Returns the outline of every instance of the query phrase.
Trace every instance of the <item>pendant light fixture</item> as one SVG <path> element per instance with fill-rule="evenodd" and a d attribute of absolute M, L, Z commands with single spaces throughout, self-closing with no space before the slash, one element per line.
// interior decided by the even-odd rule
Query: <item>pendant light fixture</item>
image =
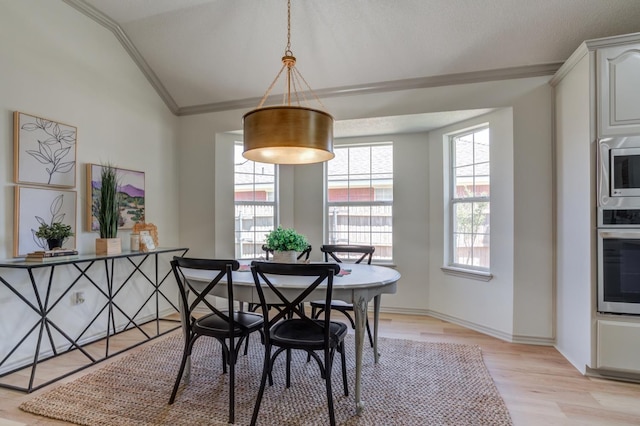
<path fill-rule="evenodd" d="M 291 0 L 287 2 L 287 43 L 282 61 L 283 65 L 261 100 L 257 108 L 243 115 L 244 141 L 243 157 L 256 162 L 280 164 L 307 164 L 327 161 L 333 158 L 333 117 L 325 111 L 300 105 L 307 100 L 304 92 L 299 93 L 298 89 L 302 83 L 323 109 L 325 107 L 296 68 L 296 60 L 291 50 Z M 285 70 L 285 91 L 282 105 L 262 107 L 276 83 Z"/>

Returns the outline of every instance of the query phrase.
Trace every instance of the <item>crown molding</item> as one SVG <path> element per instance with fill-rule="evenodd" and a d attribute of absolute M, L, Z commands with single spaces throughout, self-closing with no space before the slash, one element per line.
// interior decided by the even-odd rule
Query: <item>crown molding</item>
<path fill-rule="evenodd" d="M 543 76 L 555 74 L 563 63 L 553 63 L 523 66 L 425 77 L 365 84 L 324 89 L 315 91 L 316 95 L 321 98 L 327 98 L 370 94 L 463 84 Z M 109 17 L 87 3 L 83 0 L 62 0 L 69 5 L 108 29 L 114 34 L 170 110 L 177 116 L 183 116 L 242 109 L 253 109 L 259 104 L 261 98 L 251 98 L 179 107 L 148 64 L 119 25 Z M 273 99 L 278 97 L 274 94 Z"/>
<path fill-rule="evenodd" d="M 463 84 L 478 83 L 493 81 L 546 76 L 553 76 L 561 66 L 561 62 L 552 63 L 461 73 L 425 77 L 391 81 L 324 89 L 314 91 L 319 98 L 326 98 L 350 96 L 408 90 Z M 178 108 L 177 115 L 181 116 L 240 109 L 255 108 L 262 98 L 249 98 L 245 99 L 183 107 Z M 273 99 L 280 99 L 282 95 L 272 95 Z M 269 103 L 268 99 L 265 104 Z"/>
<path fill-rule="evenodd" d="M 164 102 L 171 112 L 177 115 L 179 109 L 177 104 L 163 85 L 160 80 L 119 25 L 109 17 L 82 0 L 62 0 L 67 4 L 74 8 L 112 32 L 122 45 Z"/>

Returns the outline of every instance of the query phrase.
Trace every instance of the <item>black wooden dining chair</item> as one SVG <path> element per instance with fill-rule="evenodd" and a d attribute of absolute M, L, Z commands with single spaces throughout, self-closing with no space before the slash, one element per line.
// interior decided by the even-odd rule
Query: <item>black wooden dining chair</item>
<path fill-rule="evenodd" d="M 321 375 L 325 382 L 327 400 L 331 426 L 335 425 L 335 418 L 331 380 L 333 361 L 336 349 L 341 355 L 344 395 L 348 395 L 344 341 L 348 328 L 344 323 L 330 321 L 330 310 L 322 320 L 307 317 L 300 310 L 301 303 L 313 292 L 324 292 L 326 303 L 330 303 L 333 289 L 333 277 L 341 270 L 337 264 L 294 264 L 263 262 L 252 262 L 252 272 L 257 293 L 259 297 L 264 319 L 264 335 L 265 353 L 261 382 L 252 417 L 251 426 L 256 424 L 267 380 L 273 386 L 272 371 L 276 359 L 282 352 L 286 352 L 286 388 L 291 386 L 291 350 L 303 350 L 318 363 Z M 290 286 L 285 293 L 272 280 L 283 276 L 295 276 L 302 283 L 309 283 L 295 292 Z M 269 291 L 270 303 L 275 297 L 282 306 L 280 311 L 270 310 L 264 292 Z M 323 351 L 323 360 L 315 351 Z M 273 346 L 277 348 L 275 352 L 271 354 Z"/>
<path fill-rule="evenodd" d="M 375 251 L 375 247 L 366 245 L 323 245 L 320 249 L 324 254 L 325 263 L 329 261 L 329 257 L 341 264 L 345 258 L 351 255 L 355 255 L 353 263 L 359 264 L 366 259 L 366 264 L 371 264 L 372 256 Z M 338 311 L 345 315 L 355 330 L 355 322 L 350 313 L 354 311 L 353 304 L 338 300 L 331 300 L 330 309 Z M 318 318 L 321 314 L 327 310 L 327 304 L 322 300 L 317 300 L 310 303 L 312 310 L 311 314 L 312 318 Z M 373 347 L 373 340 L 368 319 L 368 316 L 365 323 L 367 332 L 371 347 Z"/>
<path fill-rule="evenodd" d="M 242 343 L 252 332 L 261 331 L 263 324 L 263 319 L 261 315 L 252 312 L 234 311 L 232 271 L 239 269 L 239 263 L 235 260 L 221 260 L 174 257 L 171 264 L 178 286 L 182 305 L 181 313 L 183 325 L 187 327 L 187 337 L 185 341 L 182 359 L 169 403 L 173 404 L 183 375 L 187 359 L 191 354 L 195 341 L 202 336 L 209 336 L 218 340 L 222 346 L 222 365 L 223 373 L 227 373 L 227 364 L 229 368 L 229 423 L 234 423 L 235 413 L 235 366 L 238 353 Z M 228 302 L 227 310 L 219 310 L 205 298 L 217 285 L 226 286 L 226 294 Z M 213 277 L 210 282 L 196 284 L 185 277 L 185 269 L 212 271 Z M 196 318 L 194 312 L 197 307 L 202 308 L 203 304 L 212 312 Z M 193 293 L 192 300 L 189 304 L 189 293 Z M 226 284 L 220 281 L 226 277 Z"/>
<path fill-rule="evenodd" d="M 307 262 L 309 259 L 310 253 L 312 249 L 312 245 L 308 245 L 306 249 L 297 256 L 297 260 L 300 261 Z M 262 249 L 265 253 L 265 258 L 268 262 L 270 255 L 273 255 L 273 249 L 270 249 L 266 244 L 262 246 Z M 254 303 L 248 303 L 247 310 L 251 312 L 255 312 L 259 307 L 261 305 Z M 277 310 L 281 310 L 282 306 L 279 304 L 270 304 L 269 307 Z M 246 355 L 248 352 L 249 339 L 248 338 L 245 344 L 244 354 Z M 304 312 L 304 304 L 301 304 L 301 312 Z"/>

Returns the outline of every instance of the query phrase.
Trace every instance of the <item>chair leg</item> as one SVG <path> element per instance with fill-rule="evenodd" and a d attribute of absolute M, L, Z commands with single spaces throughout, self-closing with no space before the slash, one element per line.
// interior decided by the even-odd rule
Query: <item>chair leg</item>
<path fill-rule="evenodd" d="M 270 368 L 271 349 L 269 344 L 265 348 L 265 356 L 263 364 L 263 371 L 261 379 L 261 383 L 254 407 L 251 422 L 251 426 L 255 426 L 257 421 L 258 416 L 261 403 L 266 385 L 267 378 L 270 374 Z"/>
<path fill-rule="evenodd" d="M 286 354 L 286 387 L 290 389 L 290 385 L 291 379 L 290 381 L 291 373 L 291 349 L 287 349 Z"/>
<path fill-rule="evenodd" d="M 187 358 L 191 355 L 191 351 L 194 344 L 198 337 L 199 336 L 193 336 L 189 341 L 185 341 L 185 345 L 181 362 L 178 374 L 170 397 L 169 404 L 173 404 L 175 400 L 179 386 L 181 380 L 183 375 L 186 364 Z"/>
<path fill-rule="evenodd" d="M 338 309 L 334 309 L 337 310 L 346 316 L 350 323 L 353 329 L 355 329 L 355 322 L 352 316 L 346 310 Z"/>
<path fill-rule="evenodd" d="M 250 335 L 247 335 L 246 338 L 245 344 L 244 355 L 247 355 L 248 353 L 248 348 Z"/>
<path fill-rule="evenodd" d="M 339 350 L 341 354 L 341 361 L 342 371 L 343 381 L 344 395 L 347 396 L 349 395 L 348 390 L 347 374 L 346 369 L 346 355 L 345 350 L 344 341 L 342 341 Z"/>
<path fill-rule="evenodd" d="M 369 341 L 372 348 L 374 347 L 374 344 L 372 334 L 369 323 L 368 318 L 368 316 L 365 321 L 366 326 L 366 330 L 368 334 Z"/>
<path fill-rule="evenodd" d="M 331 384 L 332 360 L 332 356 L 329 350 L 325 348 L 325 379 L 327 396 L 328 410 L 329 408 L 330 425 L 335 426 L 335 415 L 333 402 L 333 398 Z"/>
<path fill-rule="evenodd" d="M 221 341 L 222 345 L 222 364 L 223 374 L 227 374 L 227 363 L 229 354 L 228 353 L 228 348 L 227 348 L 225 343 Z"/>
<path fill-rule="evenodd" d="M 235 421 L 235 353 L 230 357 L 229 370 L 229 423 L 233 424 Z"/>

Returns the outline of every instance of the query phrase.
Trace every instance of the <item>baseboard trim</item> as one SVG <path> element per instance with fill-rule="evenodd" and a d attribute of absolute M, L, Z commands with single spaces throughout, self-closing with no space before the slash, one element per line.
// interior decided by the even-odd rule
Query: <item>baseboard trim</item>
<path fill-rule="evenodd" d="M 427 315 L 455 324 L 459 325 L 472 330 L 491 336 L 510 343 L 517 343 L 533 345 L 550 346 L 555 346 L 555 339 L 533 336 L 514 335 L 498 330 L 455 317 L 428 309 Z"/>

